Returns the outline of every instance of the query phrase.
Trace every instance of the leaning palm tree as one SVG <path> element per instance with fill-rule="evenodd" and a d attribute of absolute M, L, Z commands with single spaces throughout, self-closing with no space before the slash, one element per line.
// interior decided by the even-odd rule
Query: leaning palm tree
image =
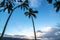
<path fill-rule="evenodd" d="M 25 15 L 32 19 L 33 26 L 34 34 L 35 40 L 37 40 L 36 36 L 36 32 L 34 22 L 33 17 L 36 18 L 36 13 L 38 13 L 38 11 L 33 11 L 32 8 L 29 8 L 28 12 L 25 12 Z"/>
<path fill-rule="evenodd" d="M 0 38 L 0 40 L 2 40 L 4 34 L 7 26 L 9 20 L 11 16 L 10 12 L 11 14 L 13 7 L 13 6 L 11 2 L 10 1 L 6 2 L 5 1 L 6 0 L 3 0 L 3 2 L 0 3 L 0 8 L 3 7 L 5 8 L 1 9 L 5 12 L 6 9 L 8 9 L 8 13 L 10 14 L 4 26 L 4 28 Z M 6 4 L 6 5 L 5 6 L 5 4 Z M 8 4 L 9 4 L 9 5 L 8 6 Z"/>
<path fill-rule="evenodd" d="M 1 35 L 0 40 L 4 39 L 3 38 L 3 36 L 6 30 L 6 28 L 11 17 L 13 12 L 15 9 L 20 7 L 23 8 L 27 8 L 28 6 L 28 5 L 27 1 L 29 0 L 27 0 L 20 5 L 19 5 L 14 8 L 13 9 L 13 4 L 8 0 L 9 1 L 5 2 L 7 0 L 2 0 L 4 1 L 0 3 L 0 8 L 3 7 L 5 8 L 1 9 L 5 12 L 6 9 L 8 9 L 8 11 L 9 15 L 5 24 L 4 27 L 3 31 Z"/>

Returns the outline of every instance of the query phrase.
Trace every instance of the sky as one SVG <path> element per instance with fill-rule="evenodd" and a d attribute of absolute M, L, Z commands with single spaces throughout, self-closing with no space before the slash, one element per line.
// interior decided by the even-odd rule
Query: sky
<path fill-rule="evenodd" d="M 47 32 L 48 33 L 48 32 L 51 33 L 52 31 L 51 30 L 52 30 L 52 28 L 57 29 L 55 27 L 57 24 L 60 23 L 59 19 L 60 20 L 60 12 L 58 12 L 57 14 L 52 4 L 48 4 L 46 0 L 30 0 L 30 5 L 34 10 L 38 10 L 38 14 L 36 15 L 37 17 L 36 19 L 34 18 L 34 23 L 35 23 L 36 33 L 38 30 L 41 30 L 43 33 L 40 32 L 41 35 L 44 35 L 45 33 L 44 32 Z M 32 25 L 32 20 L 30 19 L 24 15 L 24 10 L 22 10 L 17 8 L 16 10 L 15 9 L 9 21 L 8 25 L 7 26 L 5 34 L 8 34 L 8 35 L 27 35 L 27 36 L 32 36 L 33 35 L 33 27 L 32 27 L 33 25 Z M 6 10 L 5 12 L 0 12 L 0 33 L 2 33 L 2 31 L 4 27 L 4 25 L 9 15 Z M 37 33 L 37 35 L 40 33 Z M 50 31 L 51 31 L 51 32 Z M 46 37 L 47 37 L 47 36 Z"/>

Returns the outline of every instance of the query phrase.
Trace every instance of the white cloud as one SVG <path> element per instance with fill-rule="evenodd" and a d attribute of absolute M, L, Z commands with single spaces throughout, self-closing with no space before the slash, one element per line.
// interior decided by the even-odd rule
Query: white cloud
<path fill-rule="evenodd" d="M 45 34 L 46 33 L 42 33 L 38 32 L 36 33 L 37 39 L 38 37 L 42 38 Z"/>
<path fill-rule="evenodd" d="M 52 30 L 45 33 L 40 31 L 39 30 L 36 34 L 38 39 L 40 38 L 42 40 L 60 40 L 60 29 L 56 28 L 54 28 L 50 27 L 52 28 L 48 27 L 47 28 L 47 29 L 51 30 L 50 29 Z M 28 36 L 23 35 L 17 35 L 11 36 L 10 35 L 7 37 L 19 38 L 24 38 L 33 39 L 34 38 L 33 33 L 29 38 L 30 33 L 31 34 L 30 32 L 29 34 L 28 33 L 29 32 L 27 28 L 26 30 L 23 30 L 23 33 L 22 34 L 24 33 L 25 34 L 28 34 L 28 35 Z M 28 28 L 31 29 L 33 28 Z M 46 28 L 45 28 L 45 29 L 46 29 Z M 26 32 L 26 33 L 25 33 L 25 32 Z"/>
<path fill-rule="evenodd" d="M 50 32 L 52 28 L 53 27 L 44 27 L 40 29 L 42 30 L 40 31 L 45 32 Z"/>
<path fill-rule="evenodd" d="M 22 34 L 20 35 L 25 35 L 29 37 L 35 35 L 33 33 L 33 29 L 34 28 L 31 27 L 27 28 L 23 30 L 21 30 L 21 32 Z"/>
<path fill-rule="evenodd" d="M 51 28 L 51 31 L 50 32 L 46 32 L 46 34 L 42 37 L 44 38 L 48 38 L 48 40 L 60 40 L 60 29 L 56 28 Z"/>

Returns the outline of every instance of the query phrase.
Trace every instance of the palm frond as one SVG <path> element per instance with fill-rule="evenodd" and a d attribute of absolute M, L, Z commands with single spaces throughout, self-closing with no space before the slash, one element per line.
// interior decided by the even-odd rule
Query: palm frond
<path fill-rule="evenodd" d="M 56 9 L 56 12 L 58 12 L 60 8 L 58 6 Z"/>
<path fill-rule="evenodd" d="M 5 1 L 3 1 L 0 3 L 0 7 L 4 7 Z"/>
<path fill-rule="evenodd" d="M 6 6 L 3 10 L 5 13 L 5 11 L 7 8 Z"/>
<path fill-rule="evenodd" d="M 60 1 L 58 1 L 54 3 L 54 8 L 56 8 L 56 12 L 58 12 L 60 9 Z"/>
<path fill-rule="evenodd" d="M 25 3 L 28 3 L 28 0 L 25 0 Z"/>
<path fill-rule="evenodd" d="M 47 0 L 47 1 L 50 5 L 52 2 L 52 0 Z"/>
<path fill-rule="evenodd" d="M 11 10 L 13 8 L 13 6 L 11 2 L 9 6 Z"/>
<path fill-rule="evenodd" d="M 25 8 L 28 10 L 28 7 Z"/>
<path fill-rule="evenodd" d="M 31 15 L 30 12 L 28 16 L 30 19 Z"/>
<path fill-rule="evenodd" d="M 29 19 L 32 15 L 32 17 L 36 18 L 35 12 L 36 13 L 38 13 L 38 11 L 35 11 L 31 8 L 29 8 L 28 12 L 24 13 L 27 15 L 28 15 Z"/>
<path fill-rule="evenodd" d="M 28 3 L 24 2 L 19 6 L 20 8 L 26 10 L 24 9 L 28 9 L 29 6 Z"/>
<path fill-rule="evenodd" d="M 29 8 L 29 11 L 32 12 L 33 11 L 32 8 Z"/>
<path fill-rule="evenodd" d="M 33 11 L 33 13 L 38 13 L 38 11 Z"/>
<path fill-rule="evenodd" d="M 16 0 L 11 0 L 14 2 L 16 2 Z"/>
<path fill-rule="evenodd" d="M 35 18 L 36 18 L 36 15 L 34 14 L 31 15 Z"/>
<path fill-rule="evenodd" d="M 22 0 L 18 0 L 18 2 L 24 2 Z"/>
<path fill-rule="evenodd" d="M 22 4 L 24 8 L 28 7 L 30 6 L 26 3 L 24 3 Z"/>
<path fill-rule="evenodd" d="M 27 16 L 30 14 L 27 12 L 23 13 Z"/>
<path fill-rule="evenodd" d="M 10 9 L 8 9 L 8 13 L 10 13 Z"/>
<path fill-rule="evenodd" d="M 0 11 L 1 12 L 4 10 L 2 9 Z"/>
<path fill-rule="evenodd" d="M 53 3 L 54 7 L 56 7 L 60 6 L 60 1 L 55 2 L 54 5 Z"/>

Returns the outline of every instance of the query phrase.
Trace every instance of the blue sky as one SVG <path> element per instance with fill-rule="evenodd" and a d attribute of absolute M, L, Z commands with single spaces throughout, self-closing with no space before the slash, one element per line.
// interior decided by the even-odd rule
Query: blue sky
<path fill-rule="evenodd" d="M 60 23 L 59 19 L 60 21 L 60 12 L 56 13 L 54 8 L 53 5 L 49 4 L 48 4 L 46 0 L 37 0 L 39 1 L 35 0 L 32 0 L 30 4 L 31 6 L 34 10 L 38 10 L 39 14 L 38 12 L 37 17 L 38 18 L 34 19 L 36 30 L 36 31 L 42 29 L 46 27 L 53 27 L 58 23 Z M 7 34 L 12 35 L 10 34 L 17 35 L 29 35 L 33 34 L 33 28 L 32 30 L 33 26 L 32 28 L 32 23 L 31 19 L 30 19 L 24 15 L 24 10 L 21 10 L 17 8 L 13 13 L 9 21 L 5 34 Z M 9 15 L 7 12 L 8 11 L 4 12 L 0 12 L 0 33 L 1 33 L 4 27 L 4 25 Z"/>

